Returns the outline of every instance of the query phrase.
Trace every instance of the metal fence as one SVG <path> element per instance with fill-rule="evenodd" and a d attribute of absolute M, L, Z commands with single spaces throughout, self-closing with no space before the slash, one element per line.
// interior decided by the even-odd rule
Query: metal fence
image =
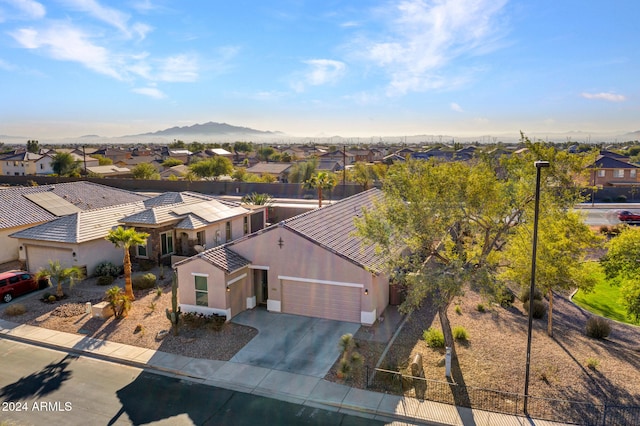
<path fill-rule="evenodd" d="M 414 397 L 420 400 L 425 400 L 476 409 L 512 415 L 525 416 L 524 409 L 525 396 L 521 394 L 461 385 L 451 382 L 447 382 L 405 375 L 399 372 L 375 368 L 374 376 L 369 387 L 389 393 Z M 575 401 L 529 396 L 527 404 L 528 416 L 536 419 L 591 426 L 635 426 L 640 425 L 640 406 L 622 406 L 592 403 L 584 401 Z M 370 374 L 368 368 L 366 372 L 368 378 Z"/>

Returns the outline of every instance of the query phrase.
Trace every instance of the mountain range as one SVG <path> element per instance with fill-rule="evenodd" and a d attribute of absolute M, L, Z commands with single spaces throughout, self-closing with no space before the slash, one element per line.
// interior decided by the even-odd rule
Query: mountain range
<path fill-rule="evenodd" d="M 180 127 L 176 126 L 155 132 L 151 132 L 135 135 L 133 136 L 167 136 L 200 135 L 220 136 L 227 135 L 244 135 L 267 136 L 285 135 L 282 132 L 264 131 L 254 129 L 246 127 L 236 126 L 225 123 L 208 122 L 203 124 L 196 124 L 189 126 Z"/>

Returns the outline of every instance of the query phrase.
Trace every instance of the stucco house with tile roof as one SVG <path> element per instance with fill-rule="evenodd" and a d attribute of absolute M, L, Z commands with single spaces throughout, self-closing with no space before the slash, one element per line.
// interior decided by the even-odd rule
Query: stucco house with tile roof
<path fill-rule="evenodd" d="M 382 196 L 381 190 L 371 189 L 327 206 L 304 213 L 219 247 L 213 248 L 174 264 L 179 284 L 179 301 L 182 311 L 225 315 L 228 320 L 242 311 L 264 305 L 268 311 L 310 316 L 372 325 L 389 303 L 389 280 L 383 269 L 385 260 L 372 245 L 364 245 L 362 239 L 354 235 L 355 227 L 354 218 L 361 214 L 363 208 L 371 209 Z"/>
<path fill-rule="evenodd" d="M 17 239 L 8 237 L 9 235 L 36 225 L 48 222 L 76 212 L 145 200 L 147 196 L 128 191 L 83 181 L 77 182 L 25 187 L 11 187 L 0 189 L 0 263 L 17 260 L 25 257 L 25 248 L 20 245 Z"/>
<path fill-rule="evenodd" d="M 246 208 L 236 203 L 220 200 L 202 194 L 187 192 L 169 192 L 145 200 L 97 209 L 78 211 L 58 219 L 11 234 L 23 248 L 23 259 L 30 271 L 35 271 L 47 265 L 49 260 L 58 260 L 64 265 L 85 268 L 88 275 L 92 274 L 98 264 L 106 261 L 122 265 L 122 249 L 116 247 L 105 239 L 109 231 L 118 226 L 130 227 L 149 234 L 146 244 L 131 248 L 132 260 L 142 259 L 169 264 L 172 256 L 188 256 L 198 252 L 197 246 L 208 247 L 219 245 L 249 233 L 252 226 L 260 230 L 264 223 L 264 211 Z"/>
<path fill-rule="evenodd" d="M 619 158 L 610 157 L 605 155 L 599 155 L 596 159 L 594 163 L 588 166 L 590 170 L 590 184 L 596 186 L 602 187 L 609 186 L 635 186 L 640 183 L 638 173 L 639 166 Z"/>

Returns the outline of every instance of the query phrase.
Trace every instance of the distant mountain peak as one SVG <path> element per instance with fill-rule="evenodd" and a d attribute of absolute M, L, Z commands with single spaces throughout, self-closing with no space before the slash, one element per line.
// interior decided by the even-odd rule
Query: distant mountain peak
<path fill-rule="evenodd" d="M 159 131 L 146 133 L 139 135 L 140 136 L 167 136 L 190 135 L 274 135 L 281 134 L 281 132 L 267 131 L 258 130 L 246 127 L 236 126 L 225 123 L 211 122 L 180 127 L 176 126 Z"/>

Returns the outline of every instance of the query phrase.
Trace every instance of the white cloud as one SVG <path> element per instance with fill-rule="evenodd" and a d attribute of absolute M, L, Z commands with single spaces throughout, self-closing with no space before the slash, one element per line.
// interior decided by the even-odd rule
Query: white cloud
<path fill-rule="evenodd" d="M 172 82 L 192 82 L 198 80 L 198 61 L 196 56 L 191 54 L 181 54 L 175 56 L 169 57 L 162 60 L 159 69 L 158 74 L 156 78 L 161 81 Z"/>
<path fill-rule="evenodd" d="M 161 99 L 166 98 L 166 95 L 156 87 L 141 87 L 139 88 L 134 88 L 131 90 L 135 93 L 136 93 L 150 97 L 156 99 Z"/>
<path fill-rule="evenodd" d="M 19 12 L 21 18 L 34 19 L 39 19 L 43 18 L 46 14 L 46 10 L 44 6 L 40 3 L 36 1 L 32 0 L 4 0 L 4 2 L 9 4 Z"/>
<path fill-rule="evenodd" d="M 458 112 L 464 112 L 463 108 L 457 103 L 453 102 L 450 105 L 451 110 Z"/>
<path fill-rule="evenodd" d="M 307 86 L 318 86 L 328 84 L 333 84 L 339 80 L 344 74 L 346 70 L 346 65 L 342 62 L 334 60 L 324 59 L 313 59 L 309 60 L 303 61 L 307 66 L 307 70 L 295 77 L 291 85 L 296 91 L 300 92 L 304 91 Z"/>
<path fill-rule="evenodd" d="M 0 70 L 9 71 L 13 71 L 17 70 L 17 67 L 16 66 L 1 59 L 0 60 Z"/>
<path fill-rule="evenodd" d="M 144 39 L 146 35 L 152 28 L 148 25 L 140 23 L 135 23 L 129 27 L 129 22 L 130 16 L 123 12 L 107 6 L 103 6 L 95 0 L 64 0 L 67 4 L 76 9 L 86 13 L 93 17 L 114 27 L 121 31 L 127 38 L 131 38 L 135 35 L 140 39 Z"/>
<path fill-rule="evenodd" d="M 20 29 L 10 34 L 19 44 L 28 49 L 37 49 L 54 59 L 59 60 L 77 62 L 94 71 L 103 74 L 119 79 L 123 79 L 122 74 L 117 71 L 117 63 L 108 50 L 91 42 L 88 35 L 76 28 L 66 24 L 54 24 L 47 28 L 40 30 L 29 28 Z"/>
<path fill-rule="evenodd" d="M 445 67 L 464 55 L 487 53 L 502 30 L 497 18 L 508 0 L 442 0 L 438 1 L 416 0 L 404 0 L 387 9 L 380 9 L 381 20 L 391 23 L 378 35 L 358 40 L 354 46 L 354 54 L 363 58 L 374 66 L 382 68 L 388 75 L 390 80 L 387 91 L 389 95 L 401 95 L 411 91 L 423 91 L 439 88 L 450 87 L 452 78 L 449 73 L 442 72 Z M 453 76 L 453 80 L 459 82 L 459 78 Z"/>
<path fill-rule="evenodd" d="M 626 96 L 609 92 L 591 93 L 584 92 L 580 95 L 585 99 L 598 100 L 603 100 L 611 102 L 622 102 L 626 100 Z"/>

